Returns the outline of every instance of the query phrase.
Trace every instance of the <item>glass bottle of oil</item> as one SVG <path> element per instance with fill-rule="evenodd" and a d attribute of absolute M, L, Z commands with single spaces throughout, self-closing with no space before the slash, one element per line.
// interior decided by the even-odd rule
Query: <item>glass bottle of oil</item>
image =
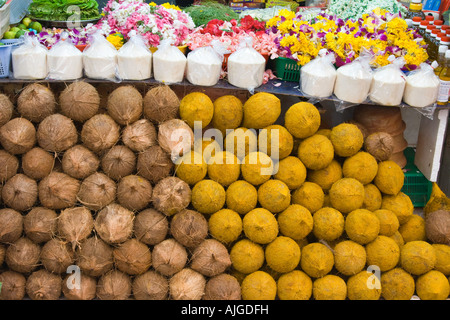
<path fill-rule="evenodd" d="M 446 45 L 440 45 L 439 48 L 438 53 L 438 57 L 436 61 L 437 61 L 438 65 L 434 70 L 435 73 L 438 77 L 445 65 L 445 54 L 448 49 L 448 46 Z"/>
<path fill-rule="evenodd" d="M 439 92 L 437 102 L 438 105 L 446 105 L 448 104 L 450 89 L 450 50 L 447 50 L 445 54 L 445 64 L 444 68 L 440 71 L 439 75 L 439 79 L 440 83 Z"/>
<path fill-rule="evenodd" d="M 426 19 L 424 12 L 421 10 L 423 9 L 422 0 L 411 0 L 410 3 L 409 8 L 404 18 L 410 28 L 412 25 L 412 19 L 417 16 L 424 20 Z"/>

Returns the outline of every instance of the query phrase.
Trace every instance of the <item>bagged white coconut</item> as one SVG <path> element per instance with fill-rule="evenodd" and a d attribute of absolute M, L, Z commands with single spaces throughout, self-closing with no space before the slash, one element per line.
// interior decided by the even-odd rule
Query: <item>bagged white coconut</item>
<path fill-rule="evenodd" d="M 187 63 L 187 59 L 185 55 L 180 51 L 178 47 L 172 45 L 172 39 L 167 39 L 161 41 L 156 52 L 153 55 L 153 63 L 154 77 L 156 81 L 167 83 L 175 83 L 182 82 L 184 77 L 185 72 Z"/>
<path fill-rule="evenodd" d="M 82 52 L 76 48 L 72 41 L 68 38 L 69 34 L 64 31 L 61 35 L 60 41 L 55 44 L 49 51 L 47 55 L 49 71 L 48 78 L 58 80 L 72 80 L 81 78 L 83 75 L 83 63 Z"/>
<path fill-rule="evenodd" d="M 45 79 L 48 74 L 48 66 L 47 59 L 48 49 L 40 43 L 37 37 L 29 36 L 27 33 L 24 37 L 24 43 L 17 48 L 12 50 L 11 57 L 12 55 L 12 61 L 13 77 L 16 79 Z"/>
<path fill-rule="evenodd" d="M 363 52 L 360 56 L 350 63 L 342 66 L 337 69 L 337 75 L 334 89 L 334 93 L 338 99 L 347 102 L 360 104 L 367 99 L 371 85 L 373 74 L 373 72 L 370 66 L 370 62 L 373 56 L 367 53 Z"/>
<path fill-rule="evenodd" d="M 318 56 L 300 69 L 300 83 L 302 92 L 310 96 L 320 98 L 325 98 L 331 96 L 333 93 L 337 72 L 334 66 L 335 58 L 334 53 L 327 54 L 327 49 L 321 49 Z"/>
<path fill-rule="evenodd" d="M 395 59 L 394 55 L 387 58 L 391 63 L 388 65 L 379 68 L 374 71 L 369 97 L 372 102 L 387 106 L 397 106 L 401 104 L 406 81 L 406 77 L 401 69 L 404 65 L 406 61 L 402 57 Z"/>
<path fill-rule="evenodd" d="M 138 34 L 133 30 L 129 35 L 129 39 L 118 51 L 118 75 L 121 80 L 142 80 L 151 78 L 152 66 L 152 52 L 148 49 L 142 36 Z"/>
<path fill-rule="evenodd" d="M 115 79 L 117 68 L 117 50 L 100 32 L 96 32 L 92 37 L 89 44 L 83 52 L 83 60 L 84 70 L 86 77 L 94 79 L 102 79 L 111 80 Z"/>
<path fill-rule="evenodd" d="M 406 83 L 404 92 L 403 97 L 403 101 L 407 104 L 413 107 L 421 108 L 429 106 L 435 103 L 438 96 L 440 83 L 438 77 L 435 75 L 433 66 L 426 63 L 421 63 L 419 69 L 411 72 L 406 78 Z"/>
<path fill-rule="evenodd" d="M 227 64 L 227 76 L 229 83 L 237 87 L 247 89 L 251 91 L 255 88 L 261 86 L 263 82 L 266 60 L 262 55 L 253 48 L 252 43 L 252 37 L 245 37 L 240 43 L 237 50 L 229 56 Z"/>
<path fill-rule="evenodd" d="M 190 52 L 187 56 L 186 79 L 191 83 L 195 85 L 210 86 L 216 85 L 220 78 L 224 56 L 228 52 L 220 41 L 216 40 L 213 40 L 210 46 L 200 47 Z"/>

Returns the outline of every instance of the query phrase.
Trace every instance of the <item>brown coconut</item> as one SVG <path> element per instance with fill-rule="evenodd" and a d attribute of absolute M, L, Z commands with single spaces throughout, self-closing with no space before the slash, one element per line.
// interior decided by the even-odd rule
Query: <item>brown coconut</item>
<path fill-rule="evenodd" d="M 4 150 L 0 150 L 0 184 L 4 183 L 6 181 L 17 173 L 19 166 L 19 160 L 13 155 Z"/>
<path fill-rule="evenodd" d="M 137 239 L 142 242 L 148 245 L 155 245 L 163 241 L 166 237 L 168 233 L 169 227 L 169 223 L 167 217 L 163 214 L 151 208 L 148 208 L 138 213 L 135 218 L 134 223 L 134 234 Z"/>
<path fill-rule="evenodd" d="M 65 298 L 69 300 L 93 300 L 96 296 L 97 285 L 97 281 L 95 278 L 88 276 L 84 274 L 80 274 L 79 283 L 73 275 L 67 275 L 65 279 L 63 280 L 62 285 L 62 291 Z"/>
<path fill-rule="evenodd" d="M 0 242 L 5 243 L 12 243 L 16 241 L 21 237 L 23 229 L 23 224 L 24 220 L 22 215 L 17 211 L 13 209 L 7 208 L 3 208 L 5 209 L 0 209 Z"/>
<path fill-rule="evenodd" d="M 104 173 L 114 180 L 118 180 L 124 177 L 133 173 L 136 168 L 136 156 L 134 152 L 126 146 L 120 145 L 116 145 L 107 151 L 104 155 L 101 160 L 101 166 Z"/>
<path fill-rule="evenodd" d="M 2 285 L 0 292 L 0 300 L 21 300 L 25 297 L 26 291 L 26 280 L 25 276 L 17 272 L 11 271 L 6 271 L 0 274 L 0 282 Z"/>
<path fill-rule="evenodd" d="M 14 109 L 14 106 L 9 97 L 4 94 L 0 94 L 0 127 L 10 121 L 12 117 Z"/>
<path fill-rule="evenodd" d="M 185 248 L 178 242 L 174 238 L 169 238 L 161 242 L 154 246 L 152 254 L 152 264 L 154 269 L 159 273 L 165 276 L 171 276 L 180 271 L 185 267 L 188 259 L 188 254 Z"/>
<path fill-rule="evenodd" d="M 35 147 L 26 153 L 22 156 L 22 169 L 25 174 L 32 179 L 39 180 L 50 174 L 53 169 L 55 165 L 55 156 L 52 154 L 39 147 Z"/>
<path fill-rule="evenodd" d="M 31 272 L 37 268 L 39 264 L 41 247 L 37 244 L 36 244 L 29 239 L 25 237 L 21 237 L 7 248 L 5 261 L 9 268 L 14 271 L 22 273 L 27 273 Z"/>
<path fill-rule="evenodd" d="M 115 266 L 121 271 L 126 273 L 130 275 L 137 275 L 145 273 L 149 269 L 151 265 L 151 253 L 149 247 L 145 244 L 134 238 L 128 240 L 116 247 L 113 251 Z"/>
<path fill-rule="evenodd" d="M 83 122 L 91 118 L 98 112 L 100 104 L 100 97 L 96 88 L 92 85 L 83 81 L 76 81 L 66 87 L 61 93 L 59 97 L 59 101 L 62 114 L 70 118 L 75 121 Z"/>
<path fill-rule="evenodd" d="M 130 276 L 118 270 L 114 270 L 101 276 L 98 281 L 97 288 L 97 297 L 101 300 L 126 300 L 130 297 L 132 290 L 132 282 Z"/>
<path fill-rule="evenodd" d="M 169 216 L 173 215 L 177 213 L 186 208 L 190 204 L 191 200 L 191 190 L 188 184 L 182 180 L 176 177 L 166 177 L 158 182 L 153 189 L 153 193 L 152 198 L 154 208 L 159 211 Z"/>
<path fill-rule="evenodd" d="M 133 295 L 136 300 L 166 300 L 168 297 L 169 289 L 168 280 L 163 276 L 154 271 L 149 271 L 145 273 L 140 275 L 136 276 L 133 281 L 132 288 Z"/>
<path fill-rule="evenodd" d="M 385 132 L 376 132 L 367 136 L 364 141 L 364 149 L 373 156 L 379 161 L 385 161 L 389 159 L 392 155 L 394 150 L 394 142 L 392 137 L 389 133 Z"/>
<path fill-rule="evenodd" d="M 174 91 L 170 87 L 166 85 L 162 85 L 153 88 L 148 91 L 144 97 L 143 104 L 143 112 L 146 118 L 156 123 L 161 123 L 177 117 L 180 101 L 178 97 Z"/>
<path fill-rule="evenodd" d="M 64 115 L 58 114 L 52 114 L 45 118 L 39 125 L 37 131 L 37 141 L 40 147 L 47 151 L 59 153 L 64 151 L 75 145 L 78 141 L 78 132 L 72 120 Z"/>
<path fill-rule="evenodd" d="M 118 141 L 120 137 L 120 127 L 109 115 L 105 114 L 97 114 L 92 117 L 84 123 L 81 132 L 81 139 L 84 145 L 92 151 L 98 153 L 109 149 L 115 145 Z"/>
<path fill-rule="evenodd" d="M 77 264 L 80 268 L 83 274 L 93 277 L 97 277 L 102 275 L 109 271 L 113 268 L 114 263 L 113 256 L 113 248 L 106 243 L 98 237 L 90 237 L 81 243 L 79 247 L 77 248 L 76 257 Z"/>
<path fill-rule="evenodd" d="M 67 174 L 74 178 L 79 179 L 83 179 L 96 172 L 100 165 L 100 161 L 96 155 L 90 150 L 82 145 L 75 145 L 69 149 L 65 152 L 62 158 L 62 170 Z"/>
<path fill-rule="evenodd" d="M 83 206 L 68 208 L 62 211 L 58 218 L 57 228 L 59 236 L 63 239 L 70 243 L 73 250 L 78 245 L 92 233 L 94 226 L 94 221 L 90 210 Z"/>
<path fill-rule="evenodd" d="M 17 100 L 17 109 L 20 115 L 25 118 L 31 121 L 36 123 L 41 122 L 45 118 L 50 115 L 54 113 L 56 109 L 56 102 L 55 97 L 52 91 L 48 87 L 38 83 L 33 83 L 26 86 L 20 94 Z"/>
<path fill-rule="evenodd" d="M 37 244 L 49 241 L 53 238 L 57 231 L 57 222 L 58 216 L 54 210 L 42 207 L 34 207 L 29 213 L 24 216 L 23 221 L 24 231 L 27 237 Z"/>
<path fill-rule="evenodd" d="M 147 149 L 139 154 L 137 160 L 137 173 L 141 176 L 147 179 L 152 183 L 155 184 L 164 178 L 168 177 L 174 167 L 174 164 L 171 159 L 169 154 L 162 149 L 158 144 Z"/>
<path fill-rule="evenodd" d="M 188 248 L 194 248 L 201 244 L 204 240 L 208 234 L 208 223 L 205 217 L 200 213 L 196 211 L 192 210 L 185 209 L 175 215 L 172 219 L 170 227 L 170 231 L 174 238 L 180 243 Z"/>
<path fill-rule="evenodd" d="M 220 242 L 214 239 L 206 239 L 201 244 L 197 246 L 193 252 L 190 265 L 192 269 L 199 272 L 204 275 L 208 277 L 213 277 L 222 273 L 231 266 L 231 261 L 229 253 L 226 247 Z"/>
<path fill-rule="evenodd" d="M 53 274 L 44 269 L 42 269 L 32 273 L 28 278 L 26 284 L 26 291 L 31 300 L 59 300 L 61 295 L 62 289 L 62 280 L 60 275 Z"/>
<path fill-rule="evenodd" d="M 105 207 L 98 213 L 94 223 L 94 227 L 97 233 L 101 238 L 103 240 L 109 244 L 119 244 L 124 242 L 132 236 L 133 230 L 133 221 L 135 216 L 133 212 L 116 203 L 112 203 Z"/>
<path fill-rule="evenodd" d="M 74 263 L 75 259 L 75 254 L 72 248 L 69 243 L 55 238 L 44 244 L 41 250 L 40 257 L 41 263 L 43 264 L 47 271 L 57 274 L 65 273 L 68 267 Z"/>
<path fill-rule="evenodd" d="M 6 248 L 5 246 L 0 244 L 0 266 L 3 265 L 3 264 L 5 260 L 6 252 Z"/>
<path fill-rule="evenodd" d="M 77 200 L 77 194 L 80 188 L 80 181 L 71 177 L 64 173 L 54 171 L 40 181 L 38 186 L 39 192 L 39 199 L 42 206 L 51 209 L 64 209 L 73 206 Z"/>
<path fill-rule="evenodd" d="M 132 150 L 136 152 L 141 152 L 157 144 L 157 132 L 155 127 L 153 123 L 146 119 L 140 119 L 124 128 L 122 134 L 122 140 L 124 144 Z"/>
<path fill-rule="evenodd" d="M 4 149 L 8 152 L 12 154 L 22 154 L 32 149 L 36 142 L 36 130 L 33 124 L 28 120 L 24 118 L 15 118 L 0 127 L 0 142 Z"/>
<path fill-rule="evenodd" d="M 175 300 L 200 300 L 203 298 L 205 291 L 206 280 L 203 275 L 189 268 L 185 268 L 173 276 L 172 277 L 169 282 L 169 289 L 171 298 Z"/>
<path fill-rule="evenodd" d="M 208 280 L 205 287 L 205 294 L 203 298 L 205 300 L 241 300 L 241 288 L 239 283 L 237 279 L 233 276 L 229 274 L 224 273 L 213 277 Z"/>
<path fill-rule="evenodd" d="M 115 200 L 117 187 L 115 182 L 105 174 L 101 172 L 96 172 L 84 179 L 81 183 L 77 197 L 78 201 L 85 206 L 90 209 L 95 211 L 100 210 Z"/>
<path fill-rule="evenodd" d="M 444 210 L 439 210 L 430 213 L 426 216 L 425 223 L 425 229 L 427 238 L 433 243 L 438 244 L 445 244 L 450 245 L 450 211 Z"/>
<path fill-rule="evenodd" d="M 143 209 L 148 206 L 152 198 L 152 186 L 150 182 L 146 179 L 140 176 L 136 175 L 129 175 L 122 178 L 119 182 L 117 186 L 117 199 L 119 204 L 130 210 L 134 211 L 138 211 Z"/>
<path fill-rule="evenodd" d="M 19 211 L 23 211 L 28 210 L 32 208 L 36 202 L 38 197 L 38 186 L 36 181 L 23 174 L 19 173 L 9 179 L 4 185 L 2 191 L 2 201 L 9 207 L 15 210 Z"/>
<path fill-rule="evenodd" d="M 188 124 L 182 120 L 178 119 L 174 119 L 166 121 L 160 124 L 158 128 L 158 142 L 162 149 L 170 154 L 172 160 L 174 160 L 180 156 L 190 151 L 194 144 L 194 134 L 192 130 Z"/>
<path fill-rule="evenodd" d="M 107 111 L 110 116 L 118 123 L 122 125 L 127 125 L 137 121 L 140 117 L 143 111 L 143 98 L 140 92 L 133 86 L 129 85 L 120 86 L 112 91 L 109 95 L 107 101 Z"/>

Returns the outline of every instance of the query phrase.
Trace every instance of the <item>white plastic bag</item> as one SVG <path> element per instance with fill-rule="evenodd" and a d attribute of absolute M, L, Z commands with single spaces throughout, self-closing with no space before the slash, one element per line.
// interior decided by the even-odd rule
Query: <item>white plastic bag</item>
<path fill-rule="evenodd" d="M 13 77 L 16 79 L 45 79 L 48 74 L 48 66 L 47 59 L 48 49 L 40 43 L 36 37 L 26 34 L 24 37 L 24 43 L 15 49 L 13 49 L 11 54 L 12 60 Z"/>
<path fill-rule="evenodd" d="M 49 71 L 48 78 L 58 80 L 73 80 L 81 78 L 83 75 L 83 65 L 82 52 L 78 49 L 75 46 L 68 37 L 69 36 L 67 32 L 62 32 L 60 41 L 55 44 L 48 52 L 48 63 Z"/>
<path fill-rule="evenodd" d="M 152 66 L 152 52 L 148 49 L 142 36 L 138 34 L 133 30 L 129 35 L 129 39 L 118 51 L 118 77 L 123 80 L 142 80 L 151 78 Z"/>
<path fill-rule="evenodd" d="M 410 106 L 418 108 L 422 108 L 430 106 L 434 104 L 437 100 L 439 89 L 439 85 L 440 85 L 438 77 L 434 73 L 434 68 L 430 65 L 426 63 L 421 63 L 419 69 L 411 72 L 406 78 L 406 83 L 404 92 L 403 97 L 403 101 Z"/>
<path fill-rule="evenodd" d="M 240 43 L 237 50 L 229 56 L 227 64 L 227 76 L 229 83 L 237 87 L 247 89 L 252 92 L 256 88 L 262 85 L 263 81 L 266 61 L 264 57 L 252 47 L 252 37 L 245 37 Z"/>
<path fill-rule="evenodd" d="M 228 53 L 223 44 L 217 40 L 213 40 L 210 46 L 200 47 L 190 52 L 187 56 L 186 79 L 191 83 L 195 85 L 208 86 L 213 86 L 219 81 L 222 69 L 224 54 Z"/>
<path fill-rule="evenodd" d="M 405 63 L 405 59 L 401 57 L 396 59 L 393 55 L 388 58 L 391 64 L 379 68 L 374 71 L 369 97 L 372 102 L 386 106 L 397 106 L 401 104 L 406 81 L 406 76 L 401 70 Z"/>
<path fill-rule="evenodd" d="M 98 79 L 115 80 L 117 69 L 117 50 L 100 32 L 96 32 L 92 37 L 89 44 L 83 52 L 83 59 L 84 71 L 87 78 Z"/>
<path fill-rule="evenodd" d="M 300 82 L 301 90 L 305 95 L 317 98 L 325 98 L 331 96 L 333 93 L 337 72 L 334 66 L 335 58 L 333 53 L 327 54 L 327 49 L 321 49 L 317 57 L 305 65 L 300 70 Z"/>
<path fill-rule="evenodd" d="M 178 47 L 172 45 L 172 39 L 167 39 L 161 41 L 156 52 L 153 55 L 153 63 L 154 77 L 156 81 L 167 83 L 178 83 L 183 81 L 187 63 L 187 57 L 182 53 Z"/>

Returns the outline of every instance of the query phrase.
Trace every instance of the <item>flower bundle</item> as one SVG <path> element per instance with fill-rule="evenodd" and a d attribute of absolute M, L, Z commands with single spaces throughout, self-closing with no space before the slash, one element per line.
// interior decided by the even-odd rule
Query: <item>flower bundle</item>
<path fill-rule="evenodd" d="M 88 26 L 84 28 L 65 29 L 55 28 L 45 28 L 39 33 L 35 34 L 41 44 L 48 48 L 50 48 L 60 40 L 62 31 L 66 31 L 68 34 L 70 39 L 74 45 L 84 45 L 88 44 L 89 35 L 91 31 Z M 34 35 L 33 31 L 30 35 Z"/>

